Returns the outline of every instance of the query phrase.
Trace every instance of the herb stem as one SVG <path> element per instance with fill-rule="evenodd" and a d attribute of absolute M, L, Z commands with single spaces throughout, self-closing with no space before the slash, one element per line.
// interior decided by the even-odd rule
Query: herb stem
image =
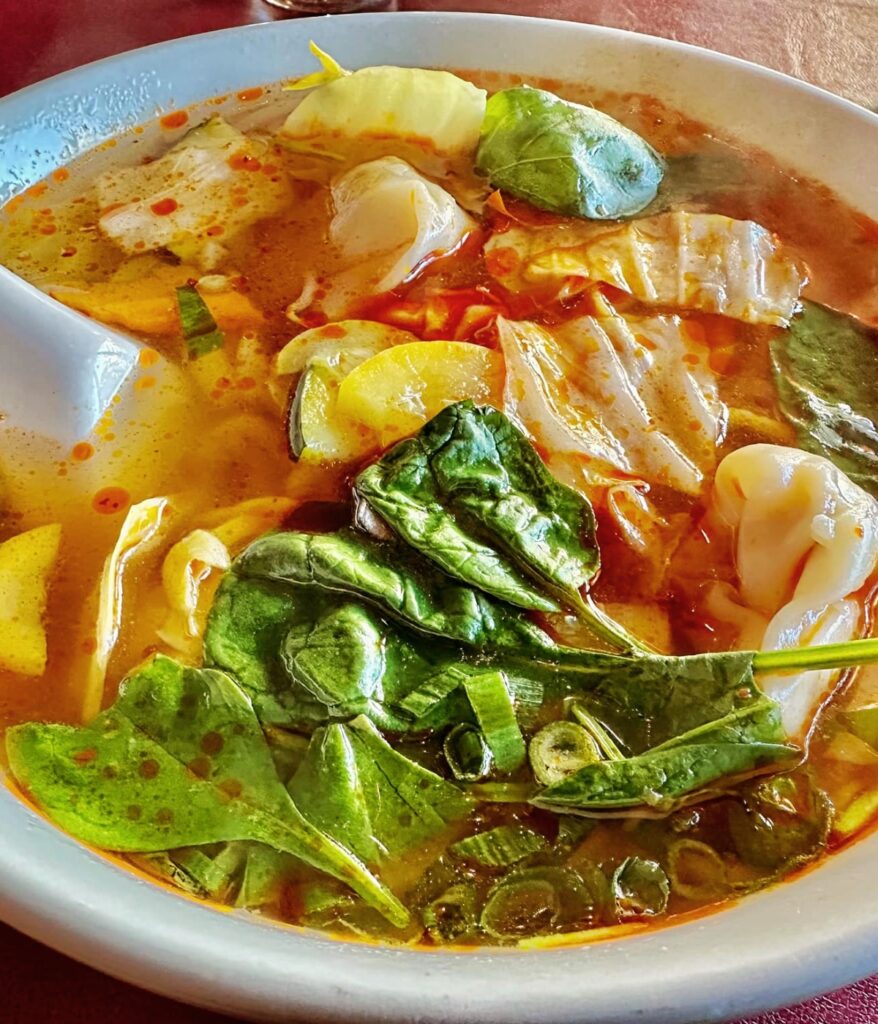
<path fill-rule="evenodd" d="M 602 611 L 589 596 L 585 595 L 582 600 L 580 611 L 580 618 L 587 623 L 596 636 L 609 643 L 623 654 L 633 656 L 656 653 L 652 649 L 627 631 L 620 625 Z"/>
<path fill-rule="evenodd" d="M 843 668 L 878 662 L 878 638 L 869 638 L 841 643 L 820 645 L 773 651 L 762 651 L 754 653 L 753 662 L 754 671 L 785 671 L 805 669 L 834 668 Z"/>

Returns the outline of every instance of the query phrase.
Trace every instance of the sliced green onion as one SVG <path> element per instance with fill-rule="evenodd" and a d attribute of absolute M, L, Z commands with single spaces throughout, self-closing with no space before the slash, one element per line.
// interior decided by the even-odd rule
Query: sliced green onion
<path fill-rule="evenodd" d="M 555 721 L 544 727 L 531 738 L 528 748 L 528 756 L 535 778 L 541 785 L 549 786 L 562 781 L 586 765 L 599 761 L 601 757 L 598 746 L 591 734 L 579 724 L 567 721 Z"/>
<path fill-rule="evenodd" d="M 289 855 L 283 854 L 267 846 L 252 844 L 248 856 L 235 905 L 242 908 L 258 908 L 277 901 L 285 876 L 290 872 L 293 862 Z"/>
<path fill-rule="evenodd" d="M 493 760 L 492 753 L 480 729 L 468 723 L 459 723 L 450 730 L 443 743 L 443 751 L 452 773 L 457 780 L 463 782 L 475 782 L 486 777 L 490 772 Z"/>
<path fill-rule="evenodd" d="M 422 917 L 424 924 L 433 941 L 440 945 L 456 941 L 473 932 L 478 922 L 477 897 L 473 886 L 465 883 L 459 883 L 452 886 L 439 897 L 423 908 Z"/>
<path fill-rule="evenodd" d="M 315 881 L 300 888 L 299 897 L 301 901 L 302 915 L 307 924 L 316 927 L 327 927 L 336 923 L 339 915 L 355 905 L 356 900 L 352 893 L 329 881 Z"/>
<path fill-rule="evenodd" d="M 427 679 L 398 702 L 397 706 L 415 719 L 419 719 L 428 713 L 439 703 L 446 698 L 460 686 L 464 677 L 463 673 L 458 674 L 454 672 L 443 671 Z"/>
<path fill-rule="evenodd" d="M 596 819 L 567 814 L 558 816 L 558 830 L 554 845 L 556 849 L 568 851 L 577 845 L 588 836 L 597 824 Z"/>
<path fill-rule="evenodd" d="M 526 756 L 526 745 L 517 721 L 513 703 L 503 674 L 499 670 L 465 680 L 463 685 L 477 720 L 493 756 L 496 769 L 500 774 L 507 774 L 516 770 L 524 763 Z"/>
<path fill-rule="evenodd" d="M 491 893 L 481 914 L 480 923 L 483 930 L 494 938 L 503 939 L 549 932 L 553 931 L 561 912 L 561 904 L 558 892 L 550 881 L 540 878 L 526 878 L 502 883 Z"/>
<path fill-rule="evenodd" d="M 634 856 L 625 859 L 617 868 L 612 879 L 612 889 L 619 918 L 659 916 L 666 910 L 670 891 L 670 887 L 667 875 L 657 862 Z"/>
<path fill-rule="evenodd" d="M 624 760 L 625 756 L 619 748 L 609 733 L 586 709 L 579 701 L 571 701 L 568 705 L 568 710 L 576 720 L 592 737 L 605 760 Z"/>
<path fill-rule="evenodd" d="M 702 842 L 684 838 L 671 845 L 668 852 L 668 874 L 672 890 L 687 899 L 700 901 L 718 898 L 728 893 L 730 887 L 728 883 L 725 863 L 713 848 Z"/>
<path fill-rule="evenodd" d="M 481 915 L 482 929 L 496 938 L 514 938 L 581 927 L 599 917 L 602 898 L 574 869 L 564 866 L 547 865 L 514 869 L 498 882 L 490 892 Z"/>
<path fill-rule="evenodd" d="M 185 892 L 200 898 L 207 898 L 209 894 L 202 885 L 174 860 L 170 853 L 166 851 L 128 855 L 128 860 L 135 866 L 155 877 L 165 880 Z"/>
<path fill-rule="evenodd" d="M 511 865 L 534 853 L 546 848 L 546 843 L 543 837 L 532 830 L 519 825 L 503 825 L 465 838 L 453 844 L 449 851 L 455 856 L 484 866 L 497 867 Z"/>
<path fill-rule="evenodd" d="M 189 357 L 194 359 L 222 347 L 224 343 L 224 334 L 219 329 L 207 305 L 195 287 L 190 285 L 184 285 L 176 289 L 178 307 L 183 336 L 186 341 Z"/>
<path fill-rule="evenodd" d="M 232 889 L 247 854 L 246 844 L 232 842 L 225 845 L 216 856 L 211 857 L 198 847 L 189 847 L 174 851 L 171 855 L 175 863 L 213 899 L 223 900 Z"/>

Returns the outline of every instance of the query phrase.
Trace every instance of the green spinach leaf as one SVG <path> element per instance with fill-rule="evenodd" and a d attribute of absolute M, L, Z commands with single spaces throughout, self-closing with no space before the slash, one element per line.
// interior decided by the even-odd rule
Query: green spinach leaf
<path fill-rule="evenodd" d="M 332 534 L 289 532 L 271 534 L 253 542 L 237 559 L 233 570 L 240 576 L 318 587 L 359 597 L 372 603 L 391 618 L 415 630 L 478 648 L 490 648 L 549 657 L 559 648 L 547 634 L 510 607 L 478 591 L 455 582 L 401 544 L 374 541 L 349 529 Z"/>
<path fill-rule="evenodd" d="M 315 732 L 306 758 L 289 784 L 289 790 L 297 806 L 316 828 L 344 843 L 366 863 L 375 864 L 394 858 L 438 835 L 451 823 L 467 815 L 472 803 L 459 788 L 395 751 L 364 716 L 346 724 L 334 723 Z"/>
<path fill-rule="evenodd" d="M 628 660 L 606 670 L 587 685 L 579 698 L 591 714 L 632 753 L 640 753 L 666 743 L 707 723 L 713 723 L 730 713 L 763 706 L 765 700 L 753 677 L 753 652 L 725 652 L 717 654 L 681 656 L 649 656 Z"/>
<path fill-rule="evenodd" d="M 118 851 L 148 852 L 234 840 L 257 840 L 342 880 L 396 924 L 408 921 L 407 910 L 349 851 L 307 821 L 277 777 L 270 752 L 249 700 L 228 676 L 216 670 L 187 668 L 159 655 L 123 683 L 117 701 L 86 727 L 30 723 L 7 730 L 6 743 L 11 773 L 53 820 L 75 836 L 100 847 Z"/>
<path fill-rule="evenodd" d="M 489 179 L 492 185 L 542 208 L 560 214 L 605 220 L 634 215 L 653 201 L 663 174 L 663 161 L 644 140 L 612 118 L 592 108 L 565 101 L 550 92 L 521 85 L 494 93 L 488 100 L 477 156 L 477 169 Z"/>
<path fill-rule="evenodd" d="M 263 726 L 298 727 L 324 721 L 327 715 L 325 706 L 303 687 L 293 685 L 287 675 L 280 654 L 281 645 L 288 631 L 298 623 L 311 621 L 331 602 L 332 597 L 312 587 L 306 594 L 268 579 L 247 579 L 228 572 L 219 588 L 208 618 L 204 639 L 204 656 L 206 664 L 232 673 L 251 699 Z"/>
<path fill-rule="evenodd" d="M 658 749 L 618 761 L 604 761 L 585 766 L 567 779 L 539 792 L 530 801 L 533 805 L 555 810 L 589 813 L 643 806 L 659 813 L 668 813 L 683 798 L 702 791 L 718 782 L 801 757 L 801 751 L 785 744 L 760 741 L 715 740 Z"/>
<path fill-rule="evenodd" d="M 290 682 L 305 689 L 326 707 L 327 718 L 350 718 L 363 713 L 379 727 L 393 732 L 426 731 L 467 718 L 464 698 L 452 698 L 471 671 L 451 645 L 421 638 L 420 642 L 383 618 L 370 606 L 353 602 L 338 593 L 335 605 L 320 613 L 315 620 L 295 622 L 281 643 L 280 656 Z"/>
<path fill-rule="evenodd" d="M 579 590 L 596 575 L 600 562 L 595 536 L 595 516 L 589 502 L 551 475 L 530 443 L 503 414 L 491 408 L 477 408 L 469 401 L 449 406 L 430 421 L 416 436 L 400 443 L 358 476 L 355 486 L 359 494 L 411 545 L 454 577 L 520 607 L 551 611 L 559 607 L 544 592 L 553 593 L 570 607 L 581 605 Z"/>
<path fill-rule="evenodd" d="M 802 448 L 828 458 L 854 481 L 874 494 L 878 494 L 878 338 L 878 332 L 851 318 L 813 302 L 804 302 L 802 313 L 793 320 L 787 330 L 778 334 L 771 343 L 771 354 L 781 411 L 796 430 L 798 443 Z"/>
<path fill-rule="evenodd" d="M 517 824 L 507 824 L 474 834 L 456 842 L 449 848 L 449 852 L 455 857 L 484 866 L 493 867 L 507 867 L 547 848 L 548 844 L 542 836 L 533 830 Z"/>
<path fill-rule="evenodd" d="M 799 748 L 786 744 L 778 704 L 757 689 L 748 666 L 749 684 L 740 687 L 734 673 L 729 677 L 727 693 L 715 689 L 708 700 L 699 700 L 698 688 L 706 682 L 692 675 L 692 707 L 687 715 L 671 701 L 660 709 L 664 713 L 663 730 L 657 728 L 656 735 L 665 737 L 662 742 L 632 756 L 587 764 L 570 776 L 540 791 L 530 802 L 542 807 L 575 809 L 587 813 L 642 805 L 660 813 L 668 813 L 680 800 L 724 780 L 755 771 L 770 764 L 786 764 L 803 756 Z M 635 735 L 640 732 L 635 716 L 641 708 L 650 708 L 648 687 L 645 698 L 636 696 L 627 705 Z M 690 661 L 703 671 L 705 663 L 716 668 L 721 655 L 668 660 Z M 740 667 L 741 655 L 732 651 L 726 656 Z M 581 700 L 587 704 L 591 695 L 585 695 Z"/>

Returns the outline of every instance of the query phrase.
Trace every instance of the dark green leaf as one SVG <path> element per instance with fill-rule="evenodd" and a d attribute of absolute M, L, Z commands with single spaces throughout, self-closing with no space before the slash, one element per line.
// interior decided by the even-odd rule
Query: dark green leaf
<path fill-rule="evenodd" d="M 342 841 L 367 863 L 377 863 L 397 856 L 439 834 L 451 823 L 469 813 L 471 803 L 460 789 L 393 750 L 366 718 L 360 717 L 347 724 L 332 724 L 315 732 L 306 758 L 291 782 L 289 789 L 297 806 L 315 827 Z"/>
<path fill-rule="evenodd" d="M 714 728 L 704 727 L 682 735 L 664 746 L 622 760 L 604 761 L 585 766 L 567 779 L 541 791 L 531 799 L 531 803 L 550 809 L 565 809 L 591 812 L 645 806 L 658 813 L 667 813 L 683 798 L 715 785 L 775 764 L 779 766 L 801 757 L 800 749 L 761 738 L 780 729 L 775 706 L 739 723 L 725 723 Z"/>
<path fill-rule="evenodd" d="M 344 594 L 335 594 L 328 597 L 330 604 L 311 621 L 301 620 L 294 623 L 281 644 L 280 656 L 289 681 L 325 706 L 327 718 L 348 718 L 364 713 L 379 727 L 395 732 L 422 731 L 437 728 L 466 716 L 465 701 L 461 695 L 456 701 L 449 699 L 473 670 L 461 662 L 452 646 L 429 640 L 417 640 L 380 616 L 374 608 L 347 600 Z"/>
<path fill-rule="evenodd" d="M 771 354 L 782 414 L 796 429 L 798 443 L 802 448 L 828 458 L 854 481 L 874 494 L 878 491 L 878 331 L 848 317 L 813 302 L 804 302 L 802 313 L 793 320 L 787 330 L 778 334 L 771 343 Z"/>
<path fill-rule="evenodd" d="M 502 413 L 490 408 L 477 408 L 470 402 L 461 402 L 444 409 L 414 437 L 400 443 L 357 477 L 356 489 L 406 541 L 452 575 L 507 602 L 539 610 L 557 610 L 557 605 L 544 592 L 554 593 L 575 608 L 581 604 L 579 589 L 594 577 L 599 567 L 593 510 L 587 500 L 552 477 L 530 443 Z"/>
<path fill-rule="evenodd" d="M 663 914 L 667 907 L 670 889 L 668 878 L 659 864 L 653 861 L 634 856 L 629 857 L 620 864 L 613 875 L 612 888 L 615 900 L 617 914 L 620 919 L 657 916 Z"/>
<path fill-rule="evenodd" d="M 476 590 L 457 584 L 402 545 L 378 542 L 348 530 L 332 534 L 313 534 L 297 532 L 275 533 L 256 540 L 236 561 L 234 571 L 239 575 L 344 592 L 368 600 L 392 618 L 416 630 L 475 647 L 507 649 L 524 654 L 542 654 L 549 656 L 558 649 L 549 636 L 513 609 Z"/>
<path fill-rule="evenodd" d="M 526 437 L 501 413 L 489 407 L 477 408 L 468 401 L 449 406 L 423 427 L 419 434 L 399 444 L 356 478 L 357 493 L 414 548 L 453 577 L 509 603 L 534 610 L 557 611 L 557 601 L 575 610 L 604 641 L 628 651 L 641 645 L 579 593 L 596 576 L 600 563 L 593 510 L 587 500 L 552 477 Z"/>
<path fill-rule="evenodd" d="M 11 728 L 5 737 L 12 774 L 51 818 L 72 834 L 99 847 L 120 851 L 146 852 L 241 839 L 258 840 L 343 880 L 391 919 L 401 923 L 409 919 L 404 907 L 343 847 L 311 825 L 300 812 L 277 777 L 271 754 L 249 700 L 227 675 L 214 670 L 186 668 L 165 657 L 159 656 L 124 682 L 115 703 L 86 727 L 31 723 Z"/>
<path fill-rule="evenodd" d="M 224 343 L 224 335 L 219 329 L 207 305 L 195 287 L 190 284 L 176 288 L 177 302 L 183 336 L 186 341 L 189 357 L 194 359 L 222 347 Z"/>
<path fill-rule="evenodd" d="M 663 164 L 657 153 L 644 140 L 612 118 L 595 109 L 568 102 L 551 93 L 524 85 L 496 92 L 489 98 L 477 155 L 477 169 L 489 178 L 491 184 L 540 208 L 561 214 L 605 220 L 635 215 L 654 199 L 663 174 Z"/>
<path fill-rule="evenodd" d="M 755 683 L 752 668 L 753 656 L 751 652 L 725 652 L 727 653 L 674 657 L 648 656 L 627 660 L 609 668 L 577 698 L 589 712 L 633 753 L 640 753 L 665 743 L 697 727 L 720 719 L 732 712 L 749 710 L 762 702 L 764 698 Z"/>
<path fill-rule="evenodd" d="M 304 688 L 292 686 L 280 657 L 281 645 L 289 629 L 298 623 L 313 620 L 333 599 L 316 589 L 295 591 L 271 580 L 241 578 L 229 572 L 220 586 L 209 615 L 204 637 L 204 656 L 206 663 L 231 672 L 247 692 L 263 725 L 298 726 L 326 720 L 326 707 Z"/>

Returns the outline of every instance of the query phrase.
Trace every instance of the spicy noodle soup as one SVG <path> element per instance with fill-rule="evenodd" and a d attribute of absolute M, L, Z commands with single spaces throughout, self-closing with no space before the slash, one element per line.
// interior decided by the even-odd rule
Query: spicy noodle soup
<path fill-rule="evenodd" d="M 878 809 L 878 710 L 870 633 L 878 538 L 875 420 L 877 227 L 821 187 L 643 95 L 597 95 L 587 87 L 390 67 L 347 73 L 318 51 L 323 70 L 293 84 L 219 98 L 118 138 L 7 204 L 0 225 L 0 261 L 68 306 L 133 336 L 139 346 L 138 368 L 89 434 L 70 447 L 6 427 L 0 529 L 0 719 L 8 781 L 58 826 L 190 895 L 342 936 L 411 944 L 548 946 L 625 933 L 717 906 L 790 876 L 863 832 Z"/>

